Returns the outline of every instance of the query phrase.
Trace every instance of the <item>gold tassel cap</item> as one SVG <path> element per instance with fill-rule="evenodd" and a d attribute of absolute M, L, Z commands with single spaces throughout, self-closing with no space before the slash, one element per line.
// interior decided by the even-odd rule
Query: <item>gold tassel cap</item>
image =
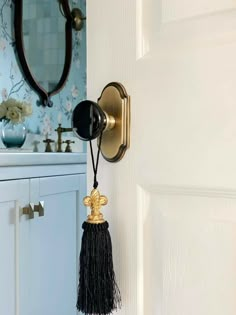
<path fill-rule="evenodd" d="M 103 215 L 100 211 L 100 210 L 102 206 L 107 204 L 108 202 L 108 200 L 106 196 L 102 195 L 100 195 L 100 193 L 97 189 L 93 189 L 90 196 L 87 196 L 83 199 L 84 205 L 91 208 L 91 213 L 87 218 L 87 222 L 93 224 L 98 224 L 103 223 L 106 221 L 103 219 Z"/>

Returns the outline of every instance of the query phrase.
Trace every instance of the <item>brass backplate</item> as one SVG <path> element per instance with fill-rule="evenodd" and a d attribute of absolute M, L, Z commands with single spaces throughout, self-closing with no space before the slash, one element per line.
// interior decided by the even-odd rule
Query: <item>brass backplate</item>
<path fill-rule="evenodd" d="M 115 121 L 115 126 L 110 130 L 104 132 L 102 136 L 101 151 L 102 154 L 105 159 L 110 162 L 116 162 L 121 160 L 130 144 L 130 98 L 125 89 L 123 85 L 117 82 L 112 82 L 105 86 L 99 99 L 98 100 L 98 104 L 102 109 L 105 112 L 110 116 L 114 117 Z"/>

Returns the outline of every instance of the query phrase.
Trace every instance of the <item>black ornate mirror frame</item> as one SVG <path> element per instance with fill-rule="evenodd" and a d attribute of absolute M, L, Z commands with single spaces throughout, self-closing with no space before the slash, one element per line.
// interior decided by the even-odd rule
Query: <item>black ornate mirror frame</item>
<path fill-rule="evenodd" d="M 64 16 L 65 16 L 65 47 L 65 58 L 63 71 L 60 79 L 55 88 L 51 91 L 47 91 L 41 86 L 39 84 L 36 79 L 31 72 L 31 71 L 26 59 L 25 54 L 23 38 L 23 0 L 16 0 L 15 4 L 14 23 L 15 39 L 16 48 L 21 66 L 26 79 L 34 90 L 38 93 L 41 99 L 41 104 L 44 106 L 48 106 L 52 108 L 53 104 L 51 100 L 51 96 L 59 92 L 64 86 L 66 82 L 69 72 L 71 64 L 72 54 L 72 25 L 73 19 L 68 2 L 68 0 L 62 0 L 58 1 Z M 58 8 L 59 11 L 59 5 Z"/>

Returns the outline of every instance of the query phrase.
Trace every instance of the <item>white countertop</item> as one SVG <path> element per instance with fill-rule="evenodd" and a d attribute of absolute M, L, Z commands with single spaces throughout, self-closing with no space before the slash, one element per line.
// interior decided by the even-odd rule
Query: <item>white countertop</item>
<path fill-rule="evenodd" d="M 13 151 L 9 150 L 8 152 L 6 149 L 6 152 L 0 151 L 0 167 L 9 166 L 26 166 L 41 165 L 45 165 L 78 164 L 86 164 L 86 153 L 51 153 L 23 152 Z"/>

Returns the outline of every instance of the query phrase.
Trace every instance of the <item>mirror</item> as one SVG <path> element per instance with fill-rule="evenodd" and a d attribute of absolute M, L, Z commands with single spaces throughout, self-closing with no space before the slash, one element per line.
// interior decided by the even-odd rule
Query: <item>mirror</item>
<path fill-rule="evenodd" d="M 73 15 L 74 11 L 70 11 L 68 0 L 46 0 L 42 1 L 36 0 L 17 0 L 15 3 L 15 9 L 14 22 L 16 49 L 21 67 L 26 79 L 34 90 L 40 95 L 40 103 L 44 106 L 52 106 L 51 96 L 59 92 L 64 86 L 69 73 L 72 55 L 72 26 L 78 17 Z"/>
<path fill-rule="evenodd" d="M 25 56 L 32 74 L 37 80 L 40 86 L 42 86 L 44 90 L 51 91 L 55 89 L 58 81 L 63 71 L 65 55 L 65 19 L 59 9 L 58 2 L 49 0 L 47 1 L 27 1 L 23 0 L 23 14 L 22 27 L 24 48 Z M 36 16 L 38 20 L 34 20 Z"/>

